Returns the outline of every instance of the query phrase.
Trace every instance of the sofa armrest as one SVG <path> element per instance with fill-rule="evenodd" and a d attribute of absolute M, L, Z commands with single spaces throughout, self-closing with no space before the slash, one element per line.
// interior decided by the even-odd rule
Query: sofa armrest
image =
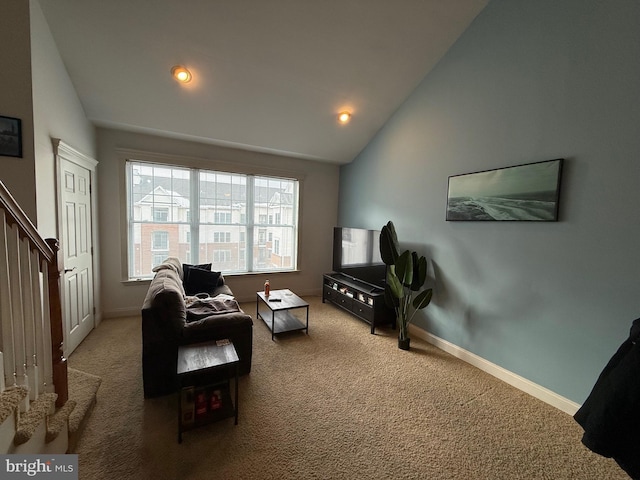
<path fill-rule="evenodd" d="M 186 322 L 186 308 L 181 280 L 177 272 L 171 269 L 163 269 L 157 272 L 149 287 L 142 309 L 142 360 L 144 393 L 145 397 L 151 397 L 166 394 L 176 390 L 177 384 L 176 370 L 178 345 L 182 336 L 182 331 Z"/>
<path fill-rule="evenodd" d="M 239 310 L 239 312 L 227 313 L 220 315 L 214 315 L 201 319 L 186 323 L 182 331 L 182 338 L 184 342 L 191 343 L 190 340 L 203 341 L 213 338 L 220 329 L 231 329 L 246 326 L 253 327 L 252 317 Z M 210 338 L 208 337 L 214 335 Z"/>
<path fill-rule="evenodd" d="M 252 359 L 253 323 L 252 317 L 242 311 L 220 315 L 216 315 L 188 323 L 185 326 L 181 340 L 181 344 L 187 344 L 208 341 L 228 339 L 233 343 L 240 360 L 239 369 L 239 375 L 250 374 Z"/>

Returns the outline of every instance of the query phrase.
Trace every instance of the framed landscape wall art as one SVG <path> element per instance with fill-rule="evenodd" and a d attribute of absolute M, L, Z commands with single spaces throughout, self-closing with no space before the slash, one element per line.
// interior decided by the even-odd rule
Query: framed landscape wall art
<path fill-rule="evenodd" d="M 0 156 L 22 157 L 21 119 L 0 116 Z"/>
<path fill-rule="evenodd" d="M 538 221 L 549 222 L 558 220 L 558 210 L 563 159 L 550 160 L 460 175 L 450 176 L 448 182 L 446 221 Z"/>

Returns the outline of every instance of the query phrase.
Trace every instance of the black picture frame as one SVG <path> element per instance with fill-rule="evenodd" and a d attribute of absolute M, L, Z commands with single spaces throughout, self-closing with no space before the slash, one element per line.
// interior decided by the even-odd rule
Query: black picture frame
<path fill-rule="evenodd" d="M 551 222 L 558 221 L 561 178 L 564 159 L 557 159 L 530 163 L 458 175 L 448 176 L 446 221 L 532 221 Z"/>
<path fill-rule="evenodd" d="M 9 117 L 4 116 L 0 116 L 0 156 L 17 157 L 22 157 L 22 142 L 21 119 Z"/>
<path fill-rule="evenodd" d="M 0 116 L 0 156 L 15 157 L 22 157 L 22 137 L 21 120 L 17 118 L 2 116 Z"/>

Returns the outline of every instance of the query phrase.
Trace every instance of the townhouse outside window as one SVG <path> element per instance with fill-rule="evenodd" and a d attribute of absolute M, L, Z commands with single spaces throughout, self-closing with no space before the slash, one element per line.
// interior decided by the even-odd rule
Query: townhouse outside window
<path fill-rule="evenodd" d="M 169 217 L 169 210 L 168 208 L 156 207 L 153 211 L 154 221 L 157 222 L 167 222 Z"/>
<path fill-rule="evenodd" d="M 152 254 L 152 268 L 162 263 L 168 255 L 169 251 L 169 233 L 166 231 L 158 231 L 160 230 L 151 232 L 152 238 L 151 244 Z"/>
<path fill-rule="evenodd" d="M 153 231 L 152 234 L 152 250 L 157 251 L 161 250 L 162 251 L 169 251 L 169 236 L 168 232 L 164 231 Z"/>
<path fill-rule="evenodd" d="M 295 179 L 267 177 L 129 160 L 126 164 L 127 198 L 127 218 L 128 278 L 151 278 L 153 268 L 169 256 L 174 256 L 187 263 L 213 263 L 213 269 L 228 274 L 295 270 L 297 266 L 299 181 Z"/>

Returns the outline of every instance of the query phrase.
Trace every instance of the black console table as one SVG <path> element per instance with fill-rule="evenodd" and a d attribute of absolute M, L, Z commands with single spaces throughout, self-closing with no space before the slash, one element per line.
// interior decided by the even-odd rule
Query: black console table
<path fill-rule="evenodd" d="M 376 326 L 391 324 L 394 329 L 396 323 L 394 310 L 386 305 L 384 297 L 384 289 L 341 273 L 323 274 L 323 303 L 328 301 L 346 310 L 350 313 L 370 324 L 371 328 L 371 334 L 375 333 Z"/>

